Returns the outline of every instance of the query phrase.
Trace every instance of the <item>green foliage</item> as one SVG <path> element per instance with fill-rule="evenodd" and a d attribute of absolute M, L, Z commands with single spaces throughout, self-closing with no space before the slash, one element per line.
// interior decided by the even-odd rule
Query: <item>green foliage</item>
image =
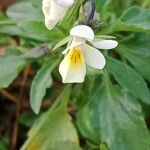
<path fill-rule="evenodd" d="M 3 24 L 0 29 L 0 33 L 4 33 L 12 35 L 18 35 L 22 37 L 31 39 L 39 41 L 46 42 L 56 40 L 60 40 L 65 37 L 68 33 L 68 28 L 70 29 L 73 25 L 78 16 L 78 14 L 77 16 L 80 7 L 83 2 L 83 0 L 78 0 L 70 9 L 66 16 L 65 17 L 59 24 L 59 25 L 52 30 L 50 31 L 45 27 L 43 19 L 44 18 L 41 12 L 37 6 L 30 2 L 26 2 L 24 1 L 14 5 L 7 10 L 7 14 L 10 19 L 13 20 L 12 24 L 8 25 L 8 22 L 3 23 Z"/>
<path fill-rule="evenodd" d="M 66 87 L 65 89 L 56 101 L 55 103 L 50 110 L 41 116 L 40 117 L 35 123 L 31 129 L 29 133 L 29 138 L 21 149 L 22 150 L 30 149 L 43 150 L 47 149 L 56 150 L 58 149 L 59 150 L 60 148 L 64 150 L 78 150 L 80 149 L 78 145 L 79 143 L 78 139 L 77 134 L 71 122 L 71 118 L 70 117 L 66 112 L 67 106 L 67 102 L 69 98 L 70 92 L 70 87 Z"/>
<path fill-rule="evenodd" d="M 125 64 L 114 59 L 110 58 L 108 58 L 106 67 L 110 73 L 114 75 L 115 79 L 119 82 L 119 84 L 127 90 L 136 97 L 140 99 L 144 102 L 146 103 L 150 103 L 150 94 L 147 86 L 143 78 L 131 68 Z"/>
<path fill-rule="evenodd" d="M 11 82 L 16 78 L 18 74 L 24 67 L 26 63 L 26 61 L 17 57 L 0 57 L 0 88 L 4 88 L 8 87 Z"/>
<path fill-rule="evenodd" d="M 3 150 L 7 150 L 8 148 L 8 139 L 0 137 L 0 149 Z"/>
<path fill-rule="evenodd" d="M 120 43 L 120 47 L 122 47 L 125 51 L 129 52 L 127 51 L 144 56 L 150 56 L 150 49 L 149 51 L 150 43 L 150 35 L 148 34 L 141 33 L 138 33 L 131 35 L 131 37 L 130 37 L 126 40 Z"/>
<path fill-rule="evenodd" d="M 113 39 L 119 41 L 119 46 L 114 50 L 101 52 L 105 54 L 106 60 L 106 66 L 104 71 L 93 70 L 87 65 L 87 76 L 84 84 L 75 84 L 65 88 L 60 80 L 60 76 L 58 72 L 58 67 L 60 63 L 60 56 L 63 58 L 62 52 L 71 40 L 69 33 L 71 28 L 78 23 L 78 18 L 86 17 L 79 11 L 86 1 L 84 0 L 76 0 L 74 5 L 71 6 L 65 16 L 52 30 L 48 30 L 45 26 L 44 19 L 41 8 L 42 0 L 23 0 L 15 4 L 8 8 L 5 15 L 0 13 L 0 50 L 6 47 L 5 55 L 0 57 L 0 88 L 7 88 L 24 68 L 27 64 L 31 64 L 32 68 L 37 72 L 31 84 L 30 95 L 30 99 L 31 107 L 35 114 L 41 112 L 41 116 L 35 116 L 31 113 L 22 113 L 20 119 L 20 123 L 26 127 L 31 128 L 29 132 L 28 137 L 21 149 L 26 150 L 80 150 L 82 148 L 86 150 L 150 150 L 150 140 L 149 129 L 146 125 L 146 119 L 149 119 L 149 112 L 142 106 L 145 105 L 149 110 L 150 102 L 150 92 L 149 88 L 150 74 L 150 12 L 148 0 L 139 1 L 127 0 L 95 0 L 96 4 L 96 10 L 100 15 L 99 21 L 101 26 L 97 27 L 95 20 L 91 20 L 95 31 L 96 38 L 107 39 Z M 40 110 L 43 98 L 45 97 L 56 99 L 48 111 L 43 113 L 44 108 Z M 6 149 L 7 145 L 0 141 L 0 149 Z M 57 93 L 61 93 L 59 97 L 57 99 Z M 12 41 L 16 44 L 11 45 Z M 142 115 L 145 113 L 146 118 Z M 53 86 L 51 84 L 55 81 Z"/>
<path fill-rule="evenodd" d="M 31 106 L 35 113 L 38 114 L 40 109 L 41 103 L 45 94 L 46 94 L 46 89 L 52 85 L 52 82 L 51 73 L 55 66 L 56 66 L 57 62 L 53 62 L 53 60 L 51 60 L 49 61 L 44 63 L 44 64 L 38 72 L 33 81 L 31 87 L 31 91 L 30 96 Z"/>
<path fill-rule="evenodd" d="M 150 57 L 145 57 L 138 54 L 133 54 L 135 53 L 129 52 L 124 50 L 124 51 L 120 51 L 121 54 L 122 52 L 122 56 L 123 54 L 125 58 L 132 64 L 139 74 L 140 74 L 146 79 L 150 81 L 150 71 L 148 63 L 149 65 L 150 63 Z M 121 49 L 123 50 L 123 48 Z"/>
<path fill-rule="evenodd" d="M 86 133 L 91 133 L 91 128 L 95 129 L 95 138 L 97 133 L 98 135 L 99 133 L 99 140 L 104 143 L 107 143 L 108 149 L 115 150 L 134 150 L 132 149 L 139 150 L 146 149 L 146 150 L 150 149 L 150 145 L 149 142 L 150 138 L 143 116 L 141 112 L 141 107 L 137 100 L 136 100 L 131 96 L 126 93 L 126 92 L 111 84 L 107 78 L 106 79 L 106 83 L 102 85 L 95 91 L 91 97 L 90 101 L 84 108 L 79 111 L 78 118 L 79 130 L 81 130 L 81 133 L 85 131 L 85 126 L 86 128 L 87 124 L 85 116 L 88 116 L 89 120 L 88 126 Z M 93 140 L 92 136 L 90 135 L 89 137 Z M 86 138 L 87 138 L 85 134 L 83 134 Z M 94 141 L 97 142 L 97 139 Z M 82 120 L 82 125 L 81 123 Z"/>
<path fill-rule="evenodd" d="M 137 7 L 132 7 L 123 14 L 118 21 L 115 22 L 111 27 L 111 29 L 110 27 L 108 32 L 108 28 L 106 31 L 104 29 L 102 33 L 104 32 L 105 34 L 105 32 L 109 33 L 110 34 L 114 32 L 127 31 L 140 32 L 144 32 L 149 33 L 150 31 L 150 9 L 146 9 Z"/>
<path fill-rule="evenodd" d="M 12 20 L 21 22 L 22 20 L 23 22 L 30 21 L 39 21 L 43 20 L 43 16 L 41 12 L 41 11 L 38 10 L 37 7 L 35 7 L 32 3 L 23 1 L 23 2 L 18 3 L 10 7 L 7 11 L 7 16 L 12 19 Z"/>

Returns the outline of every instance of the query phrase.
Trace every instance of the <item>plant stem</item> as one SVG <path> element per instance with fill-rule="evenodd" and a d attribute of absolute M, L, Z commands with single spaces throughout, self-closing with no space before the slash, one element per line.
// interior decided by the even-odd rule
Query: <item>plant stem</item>
<path fill-rule="evenodd" d="M 11 140 L 10 147 L 9 149 L 12 150 L 16 150 L 17 142 L 18 138 L 19 120 L 21 107 L 22 103 L 25 98 L 24 92 L 25 90 L 26 85 L 25 87 L 27 81 L 30 69 L 30 65 L 29 67 L 28 65 L 23 74 L 23 79 L 21 85 L 20 93 L 19 97 L 20 101 L 19 99 L 18 103 L 16 103 L 16 108 L 15 117 L 14 126 L 13 128 Z"/>
<path fill-rule="evenodd" d="M 18 98 L 7 91 L 3 89 L 0 89 L 0 93 L 7 98 L 9 99 L 7 100 L 10 100 L 14 102 L 14 103 L 18 103 L 19 99 Z"/>

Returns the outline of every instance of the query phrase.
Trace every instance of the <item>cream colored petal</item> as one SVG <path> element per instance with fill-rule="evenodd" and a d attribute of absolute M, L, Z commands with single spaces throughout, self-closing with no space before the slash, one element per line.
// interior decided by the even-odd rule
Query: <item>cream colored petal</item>
<path fill-rule="evenodd" d="M 74 27 L 70 30 L 70 35 L 75 36 L 86 39 L 86 40 L 91 41 L 94 39 L 94 33 L 92 29 L 93 28 L 88 27 L 90 26 L 83 25 L 79 25 Z"/>
<path fill-rule="evenodd" d="M 42 3 L 43 6 L 45 7 L 49 7 L 50 5 L 51 0 L 43 0 Z"/>
<path fill-rule="evenodd" d="M 91 42 L 94 47 L 101 49 L 112 49 L 118 46 L 118 42 L 114 40 L 106 40 L 95 38 L 97 39 L 95 39 Z"/>
<path fill-rule="evenodd" d="M 43 0 L 42 9 L 45 19 L 46 18 L 50 16 L 50 10 L 51 0 Z"/>
<path fill-rule="evenodd" d="M 46 18 L 45 21 L 45 25 L 50 31 L 54 26 L 55 28 L 55 26 L 58 22 L 58 20 L 54 20 Z"/>
<path fill-rule="evenodd" d="M 63 82 L 64 83 L 79 83 L 83 82 L 86 74 L 86 68 L 83 55 L 82 51 L 80 51 L 76 49 L 71 49 L 73 50 L 70 50 L 68 54 L 65 57 L 61 63 L 59 67 L 59 71 L 61 75 Z"/>
<path fill-rule="evenodd" d="M 56 2 L 57 3 L 62 6 L 65 7 L 70 7 L 72 4 L 73 6 L 74 0 L 55 0 Z"/>
<path fill-rule="evenodd" d="M 64 7 L 55 2 L 55 0 L 50 0 L 49 3 L 50 1 L 50 5 L 46 5 L 46 3 L 47 2 L 43 2 L 45 3 L 42 7 L 42 10 L 45 17 L 45 24 L 48 29 L 52 29 L 58 22 L 62 20 L 66 13 L 69 7 Z"/>
<path fill-rule="evenodd" d="M 84 52 L 85 62 L 90 66 L 97 69 L 103 69 L 106 63 L 105 57 L 103 55 L 100 51 L 95 48 L 90 46 L 86 44 L 84 44 L 82 49 L 84 49 Z"/>
<path fill-rule="evenodd" d="M 62 53 L 62 54 L 66 54 L 69 50 L 82 44 L 86 42 L 83 38 L 75 37 L 74 36 L 71 43 Z"/>

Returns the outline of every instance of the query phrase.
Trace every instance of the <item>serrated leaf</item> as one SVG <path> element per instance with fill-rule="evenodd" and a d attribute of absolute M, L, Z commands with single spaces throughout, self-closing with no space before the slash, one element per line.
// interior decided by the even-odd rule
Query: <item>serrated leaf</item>
<path fill-rule="evenodd" d="M 0 88 L 5 88 L 9 86 L 17 76 L 20 71 L 25 67 L 26 61 L 22 59 L 21 59 L 18 57 L 0 57 Z"/>
<path fill-rule="evenodd" d="M 45 113 L 37 120 L 31 129 L 29 133 L 29 137 L 21 149 L 22 150 L 33 149 L 40 150 L 44 150 L 48 149 L 52 150 L 56 148 L 57 149 L 59 149 L 59 144 L 62 146 L 61 149 L 70 150 L 74 150 L 75 148 L 80 149 L 79 147 L 79 143 L 76 131 L 71 122 L 71 120 L 70 116 L 66 113 L 67 103 L 70 94 L 70 87 L 71 86 L 65 88 L 65 89 L 56 101 L 54 105 Z M 71 147 L 73 149 L 68 149 Z M 68 144 L 68 147 L 65 145 Z"/>
<path fill-rule="evenodd" d="M 145 103 L 150 103 L 150 94 L 147 86 L 143 78 L 133 69 L 127 65 L 121 62 L 111 58 L 108 58 L 107 60 L 106 67 L 108 71 L 112 74 L 121 86 L 127 90 L 133 95 L 138 98 Z"/>
<path fill-rule="evenodd" d="M 57 62 L 53 62 L 52 60 L 49 61 L 44 63 L 44 64 L 41 69 L 37 72 L 37 74 L 33 80 L 32 82 L 30 95 L 30 99 L 31 107 L 36 114 L 38 114 L 39 113 L 42 101 L 42 100 L 46 93 L 46 89 L 50 87 L 52 83 L 51 73 L 55 66 L 56 66 Z"/>

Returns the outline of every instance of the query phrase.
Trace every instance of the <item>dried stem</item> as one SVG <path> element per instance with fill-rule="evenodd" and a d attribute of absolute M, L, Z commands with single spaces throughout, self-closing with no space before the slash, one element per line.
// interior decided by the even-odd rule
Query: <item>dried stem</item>
<path fill-rule="evenodd" d="M 23 74 L 23 79 L 21 85 L 20 94 L 19 99 L 20 99 L 16 105 L 16 108 L 15 119 L 13 131 L 11 139 L 10 148 L 10 150 L 16 150 L 17 141 L 18 135 L 18 129 L 19 119 L 20 113 L 22 102 L 25 98 L 24 96 L 24 92 L 25 90 L 26 84 L 28 77 L 29 72 L 30 70 L 30 66 L 28 66 L 25 70 Z"/>
<path fill-rule="evenodd" d="M 9 100 L 13 101 L 14 103 L 18 103 L 19 101 L 19 99 L 18 98 L 7 91 L 3 89 L 0 89 L 0 93 L 4 96 Z"/>

